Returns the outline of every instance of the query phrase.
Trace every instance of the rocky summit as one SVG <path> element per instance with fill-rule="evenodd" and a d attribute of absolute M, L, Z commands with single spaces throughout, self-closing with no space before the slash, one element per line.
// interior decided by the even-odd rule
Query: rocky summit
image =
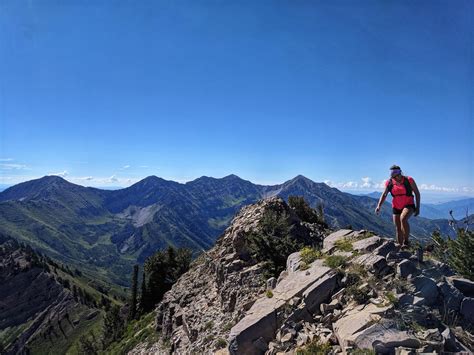
<path fill-rule="evenodd" d="M 474 343 L 472 334 L 474 282 L 458 277 L 448 266 L 430 258 L 424 260 L 423 253 L 418 250 L 401 250 L 393 241 L 364 230 L 342 229 L 334 232 L 326 230 L 322 224 L 303 222 L 295 211 L 279 198 L 271 198 L 243 208 L 213 248 L 199 257 L 192 266 L 165 295 L 156 310 L 155 326 L 160 337 L 158 342 L 138 344 L 129 354 L 254 354 L 329 354 L 357 352 L 367 354 L 470 353 Z M 286 260 L 286 266 L 276 275 L 269 274 L 268 261 L 259 258 L 252 248 L 252 241 L 261 231 L 269 212 L 282 218 L 288 227 L 288 237 L 299 250 L 281 250 Z"/>

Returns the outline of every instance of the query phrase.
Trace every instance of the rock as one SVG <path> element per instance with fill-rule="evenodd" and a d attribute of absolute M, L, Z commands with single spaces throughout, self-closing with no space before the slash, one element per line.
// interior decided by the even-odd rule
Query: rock
<path fill-rule="evenodd" d="M 366 269 L 373 272 L 378 275 L 382 274 L 382 273 L 385 269 L 387 265 L 386 260 L 385 258 L 379 255 L 373 254 L 365 254 L 359 256 L 353 260 L 353 263 L 359 264 L 363 266 Z"/>
<path fill-rule="evenodd" d="M 277 284 L 277 279 L 274 277 L 272 277 L 268 279 L 266 285 L 267 283 L 267 289 L 271 290 L 275 288 Z"/>
<path fill-rule="evenodd" d="M 286 334 L 282 337 L 281 338 L 280 342 L 282 343 L 286 343 L 291 341 L 293 338 L 293 334 L 289 333 Z"/>
<path fill-rule="evenodd" d="M 445 347 L 444 349 L 445 351 L 454 352 L 458 351 L 458 348 L 456 343 L 456 339 L 453 333 L 449 327 L 446 327 L 444 331 L 441 334 L 444 340 Z"/>
<path fill-rule="evenodd" d="M 465 297 L 461 303 L 460 312 L 464 317 L 467 320 L 474 323 L 474 298 L 469 297 Z"/>
<path fill-rule="evenodd" d="M 332 272 L 325 275 L 303 292 L 303 297 L 305 305 L 307 310 L 311 313 L 318 309 L 320 304 L 326 300 L 330 298 L 330 297 L 337 285 L 337 272 Z"/>
<path fill-rule="evenodd" d="M 286 269 L 289 273 L 297 271 L 299 269 L 301 261 L 301 256 L 300 252 L 297 252 L 290 254 L 287 259 L 286 268 Z"/>
<path fill-rule="evenodd" d="M 334 331 L 338 339 L 339 343 L 342 347 L 348 346 L 356 334 L 371 325 L 381 320 L 381 316 L 392 306 L 386 307 L 379 307 L 372 304 L 362 305 L 346 311 L 346 314 L 334 323 L 333 326 Z"/>
<path fill-rule="evenodd" d="M 395 245 L 393 241 L 385 240 L 384 239 L 383 243 L 374 250 L 373 251 L 374 254 L 385 257 L 391 252 L 395 252 L 397 251 L 397 247 Z"/>
<path fill-rule="evenodd" d="M 370 252 L 372 251 L 382 244 L 383 241 L 384 240 L 377 236 L 373 236 L 368 238 L 362 239 L 357 241 L 352 244 L 353 250 L 360 252 Z"/>
<path fill-rule="evenodd" d="M 323 266 L 323 260 L 317 260 L 310 265 L 308 270 L 297 270 L 287 277 L 282 279 L 273 290 L 273 297 L 269 298 L 265 296 L 257 300 L 248 311 L 245 316 L 231 329 L 229 337 L 230 341 L 229 349 L 232 354 L 258 354 L 259 352 L 253 343 L 254 340 L 261 338 L 268 342 L 274 338 L 277 329 L 280 325 L 277 315 L 295 297 L 303 296 L 305 307 L 296 309 L 290 319 L 294 321 L 309 315 L 306 309 L 311 307 L 317 299 L 317 295 L 312 292 L 305 292 L 311 289 L 318 290 L 321 294 L 325 296 L 317 305 L 328 297 L 337 283 L 335 273 L 330 268 Z M 326 275 L 331 272 L 330 276 Z"/>
<path fill-rule="evenodd" d="M 378 354 L 390 354 L 394 352 L 396 347 L 419 348 L 421 344 L 419 340 L 405 331 L 397 330 L 395 322 L 388 320 L 383 320 L 374 324 L 373 324 L 357 333 L 353 335 L 353 342 L 359 349 L 373 349 Z"/>
<path fill-rule="evenodd" d="M 349 229 L 341 229 L 337 231 L 333 233 L 332 233 L 325 238 L 324 237 L 323 244 L 323 252 L 328 253 L 329 253 L 334 249 L 336 241 L 341 240 L 345 237 L 352 233 L 353 233 L 353 231 Z"/>
<path fill-rule="evenodd" d="M 421 297 L 425 299 L 425 305 L 431 305 L 435 303 L 437 299 L 438 295 L 438 288 L 434 280 L 424 276 L 418 276 L 413 279 L 412 282 L 415 287 L 415 292 L 416 290 L 415 296 Z"/>
<path fill-rule="evenodd" d="M 402 260 L 397 266 L 397 274 L 402 278 L 406 278 L 410 275 L 416 275 L 420 272 L 417 268 L 416 264 L 409 260 Z"/>
<path fill-rule="evenodd" d="M 463 298 L 464 298 L 461 292 L 451 284 L 447 282 L 438 282 L 438 287 L 445 303 L 449 310 L 459 311 Z"/>
<path fill-rule="evenodd" d="M 412 255 L 410 252 L 406 251 L 391 251 L 386 255 L 387 260 L 401 261 L 405 259 L 409 259 Z"/>
<path fill-rule="evenodd" d="M 323 315 L 325 315 L 330 312 L 334 310 L 339 307 L 340 307 L 340 304 L 338 300 L 336 299 L 334 300 L 332 300 L 330 304 L 322 303 L 320 305 L 320 310 Z"/>
<path fill-rule="evenodd" d="M 395 350 L 395 355 L 415 355 L 417 354 L 416 349 L 414 349 L 403 347 L 397 347 Z"/>
<path fill-rule="evenodd" d="M 448 279 L 453 285 L 455 287 L 465 296 L 468 297 L 474 297 L 474 281 L 471 281 L 467 279 L 458 277 L 449 277 Z"/>

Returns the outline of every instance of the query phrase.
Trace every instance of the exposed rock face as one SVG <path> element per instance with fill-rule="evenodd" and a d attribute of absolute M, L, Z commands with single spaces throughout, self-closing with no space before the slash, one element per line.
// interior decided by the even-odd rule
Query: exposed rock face
<path fill-rule="evenodd" d="M 234 219 L 231 225 L 210 251 L 203 254 L 195 263 L 165 295 L 163 301 L 158 305 L 156 322 L 158 331 L 162 332 L 163 336 L 170 339 L 172 351 L 179 353 L 200 352 L 208 353 L 219 348 L 228 337 L 230 329 L 247 315 L 247 323 L 252 324 L 252 313 L 255 319 L 256 329 L 271 329 L 267 332 L 263 331 L 260 336 L 265 339 L 273 338 L 277 323 L 275 309 L 284 304 L 287 299 L 298 296 L 315 281 L 328 272 L 329 268 L 319 265 L 309 270 L 310 276 L 300 270 L 293 277 L 281 278 L 273 290 L 274 298 L 265 298 L 266 282 L 263 265 L 254 261 L 248 248 L 247 236 L 253 232 L 258 232 L 261 220 L 267 211 L 272 211 L 288 219 L 291 237 L 305 244 L 317 244 L 322 242 L 323 231 L 319 225 L 312 225 L 301 222 L 294 212 L 280 198 L 271 198 L 242 209 Z M 259 306 L 253 305 L 257 300 Z M 265 297 L 258 300 L 259 295 Z"/>
<path fill-rule="evenodd" d="M 267 209 L 287 216 L 292 226 L 292 238 L 320 246 L 321 230 L 301 222 L 281 200 L 271 199 L 243 209 L 213 249 L 208 252 L 173 286 L 157 309 L 157 328 L 171 343 L 171 352 L 178 354 L 202 353 L 258 355 L 294 354 L 296 350 L 316 341 L 329 347 L 332 354 L 348 352 L 354 349 L 369 349 L 381 354 L 453 351 L 463 351 L 473 344 L 462 345 L 459 338 L 469 339 L 462 327 L 450 329 L 443 324 L 445 317 L 452 317 L 453 313 L 445 314 L 445 306 L 458 317 L 458 324 L 472 326 L 473 303 L 471 283 L 467 280 L 449 278 L 451 271 L 410 252 L 398 250 L 393 241 L 362 231 L 342 230 L 329 234 L 322 243 L 323 255 L 315 252 L 310 262 L 300 251 L 287 255 L 286 268 L 278 277 L 264 278 L 263 266 L 254 260 L 248 246 L 248 235 L 259 228 L 261 219 Z M 328 266 L 342 258 L 343 262 L 336 270 Z M 131 354 L 146 354 L 140 344 Z M 155 344 L 151 347 L 159 353 L 164 349 Z"/>
<path fill-rule="evenodd" d="M 301 302 L 297 311 L 290 316 L 292 321 L 299 321 L 308 317 L 317 309 L 322 302 L 329 298 L 337 284 L 336 273 L 330 273 L 331 269 L 322 265 L 322 260 L 317 260 L 306 270 L 299 270 L 288 273 L 277 285 L 272 296 L 258 299 L 250 309 L 242 320 L 231 329 L 230 336 L 230 350 L 232 354 L 260 354 L 262 346 L 260 339 L 264 340 L 266 344 L 274 338 L 278 327 L 283 324 L 285 307 L 296 298 Z"/>

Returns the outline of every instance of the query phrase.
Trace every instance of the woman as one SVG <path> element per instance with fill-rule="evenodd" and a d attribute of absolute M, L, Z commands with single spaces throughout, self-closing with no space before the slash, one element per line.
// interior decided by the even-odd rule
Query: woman
<path fill-rule="evenodd" d="M 399 245 L 403 248 L 407 247 L 409 243 L 408 237 L 410 233 L 410 227 L 408 221 L 412 214 L 418 217 L 420 210 L 420 193 L 413 178 L 408 176 L 404 176 L 399 166 L 394 165 L 389 169 L 391 170 L 390 179 L 385 182 L 385 189 L 379 200 L 378 204 L 375 211 L 378 214 L 389 192 L 392 194 L 393 221 L 396 227 L 397 239 Z M 416 198 L 416 206 L 414 200 L 413 193 L 414 191 Z"/>

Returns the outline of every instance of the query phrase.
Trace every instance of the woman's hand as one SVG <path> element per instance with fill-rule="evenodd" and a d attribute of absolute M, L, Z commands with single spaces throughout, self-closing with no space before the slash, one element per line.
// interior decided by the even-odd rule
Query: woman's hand
<path fill-rule="evenodd" d="M 380 211 L 380 206 L 378 205 L 375 210 L 375 213 L 378 215 Z"/>

